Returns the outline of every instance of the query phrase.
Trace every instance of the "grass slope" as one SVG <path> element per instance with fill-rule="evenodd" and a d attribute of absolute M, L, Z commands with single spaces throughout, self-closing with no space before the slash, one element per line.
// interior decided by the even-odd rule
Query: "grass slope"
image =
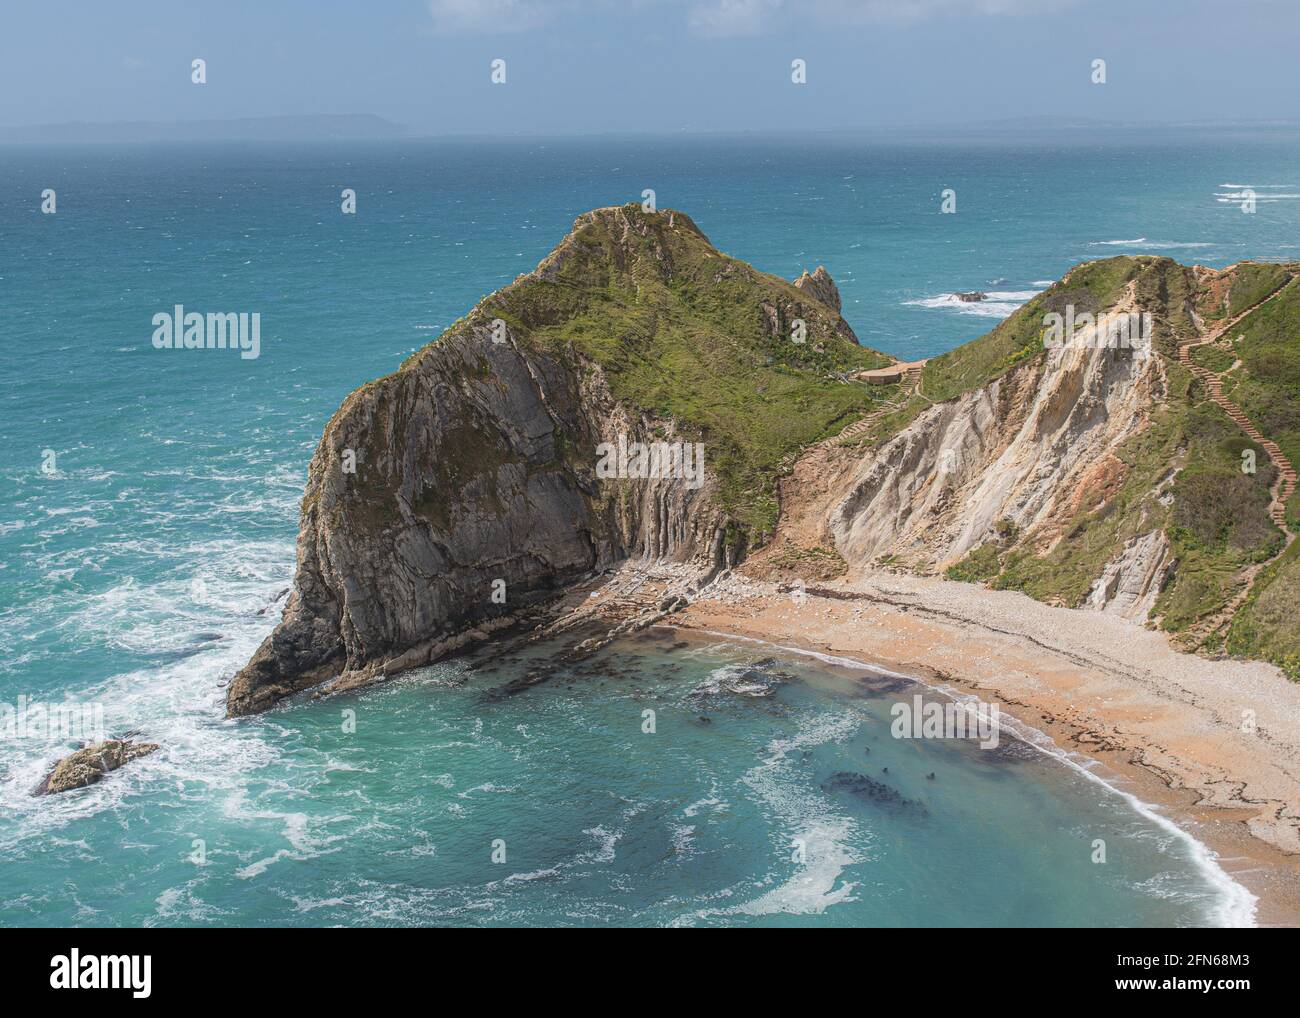
<path fill-rule="evenodd" d="M 526 276 L 484 301 L 477 313 L 506 320 L 514 339 L 562 355 L 572 350 L 601 365 L 614 396 L 629 406 L 672 421 L 680 432 L 705 444 L 706 469 L 718 478 L 720 503 L 754 543 L 773 531 L 778 515 L 777 476 L 802 447 L 835 433 L 877 404 L 878 397 L 868 385 L 848 380 L 850 373 L 891 363 L 891 358 L 859 346 L 837 312 L 790 284 L 717 251 L 688 217 L 679 212 L 646 213 L 636 204 L 588 214 L 534 275 Z M 806 323 L 806 340 L 801 344 L 791 340 L 796 318 Z"/>
<path fill-rule="evenodd" d="M 1118 454 L 1123 466 L 1114 491 L 1099 492 L 1083 505 L 1048 552 L 1005 531 L 979 547 L 947 572 L 951 578 L 985 582 L 997 588 L 1019 589 L 1040 600 L 1078 607 L 1105 566 L 1131 540 L 1161 528 L 1169 539 L 1176 567 L 1153 612 L 1164 630 L 1186 635 L 1198 622 L 1218 612 L 1239 592 L 1241 571 L 1278 553 L 1284 537 L 1268 518 L 1269 489 L 1277 474 L 1266 454 L 1242 433 L 1175 358 L 1178 343 L 1196 335 L 1188 307 L 1205 302 L 1192 271 L 1164 258 L 1116 258 L 1080 266 L 985 337 L 932 362 L 936 370 L 926 375 L 927 395 L 948 398 L 985 383 L 1040 352 L 1042 315 L 1071 302 L 1077 310 L 1105 310 L 1131 281 L 1141 305 L 1154 314 L 1156 349 L 1165 356 L 1169 396 L 1153 408 L 1150 426 L 1129 440 Z M 1214 348 L 1202 354 L 1219 371 L 1241 358 L 1234 395 L 1251 418 L 1289 453 L 1300 447 L 1300 282 L 1291 281 L 1290 268 L 1243 263 L 1234 273 L 1217 317 L 1234 315 L 1287 285 L 1278 297 L 1241 320 L 1233 355 Z M 1300 562 L 1294 548 L 1257 578 L 1250 598 L 1229 629 L 1226 648 L 1234 653 L 1266 658 L 1300 675 L 1300 630 L 1294 609 L 1300 586 Z M 1257 473 L 1242 473 L 1242 451 L 1254 448 Z"/>

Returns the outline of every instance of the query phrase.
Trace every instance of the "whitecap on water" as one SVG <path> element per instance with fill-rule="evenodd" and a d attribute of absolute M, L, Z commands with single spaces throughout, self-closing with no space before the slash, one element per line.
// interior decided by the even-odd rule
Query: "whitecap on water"
<path fill-rule="evenodd" d="M 771 695 L 781 683 L 791 678 L 788 674 L 770 669 L 770 663 L 760 663 L 755 665 L 743 664 L 729 664 L 713 669 L 706 678 L 690 691 L 687 698 L 703 698 L 725 694 L 752 697 L 766 697 Z"/>
<path fill-rule="evenodd" d="M 790 764 L 791 755 L 832 742 L 846 741 L 860 729 L 861 716 L 851 709 L 804 719 L 793 736 L 772 740 L 764 760 L 745 774 L 742 780 L 775 817 L 774 829 L 789 832 L 789 840 L 776 848 L 786 861 L 767 882 L 781 881 L 754 899 L 726 908 L 705 908 L 677 920 L 676 926 L 717 915 L 820 914 L 836 904 L 853 900 L 854 882 L 841 879 L 845 868 L 861 861 L 860 847 L 870 839 L 853 819 L 840 813 L 829 798 L 808 784 L 805 776 Z M 796 851 L 803 861 L 795 862 Z"/>
<path fill-rule="evenodd" d="M 1042 291 L 1036 290 L 1000 291 L 984 291 L 986 299 L 977 301 L 962 301 L 952 292 L 929 297 L 903 301 L 904 305 L 951 312 L 960 314 L 1001 319 L 1007 317 Z"/>

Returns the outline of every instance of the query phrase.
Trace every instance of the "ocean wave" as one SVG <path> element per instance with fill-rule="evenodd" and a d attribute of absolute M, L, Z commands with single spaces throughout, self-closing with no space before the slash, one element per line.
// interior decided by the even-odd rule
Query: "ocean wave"
<path fill-rule="evenodd" d="M 1186 249 L 1214 247 L 1212 242 L 1189 242 L 1151 241 L 1144 237 L 1127 240 L 1114 240 L 1090 242 L 1090 246 L 1122 246 L 1127 247 L 1140 246 L 1146 249 Z"/>
<path fill-rule="evenodd" d="M 1237 193 L 1215 193 L 1216 200 L 1221 203 L 1240 202 L 1249 199 L 1258 202 L 1267 203 L 1300 198 L 1300 194 L 1294 193 L 1273 194 L 1269 195 L 1256 194 L 1250 195 L 1243 192 Z"/>
<path fill-rule="evenodd" d="M 903 305 L 951 311 L 957 313 L 985 317 L 1002 319 L 1015 312 L 1026 302 L 1043 291 L 1035 290 L 1001 291 L 985 291 L 987 299 L 980 301 L 961 301 L 952 293 L 904 301 Z"/>

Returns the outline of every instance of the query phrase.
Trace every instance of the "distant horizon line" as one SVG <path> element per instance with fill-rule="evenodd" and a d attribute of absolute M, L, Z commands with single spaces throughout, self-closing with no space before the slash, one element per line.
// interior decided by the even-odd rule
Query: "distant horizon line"
<path fill-rule="evenodd" d="M 1069 134 L 1093 131 L 1300 130 L 1300 118 L 1252 118 L 1168 121 L 1124 121 L 1068 115 L 1038 115 L 973 121 L 894 124 L 866 124 L 819 127 L 712 128 L 689 127 L 631 130 L 567 129 L 484 132 L 431 130 L 412 127 L 372 113 L 290 114 L 186 120 L 76 121 L 22 125 L 0 125 L 0 144 L 79 143 L 139 143 L 177 141 L 299 141 L 469 139 L 516 140 L 615 137 L 775 137 L 844 134 L 913 134 L 939 131 L 969 135 L 987 132 Z M 281 130 L 295 125 L 300 133 L 286 137 Z M 258 129 L 276 127 L 275 135 Z"/>

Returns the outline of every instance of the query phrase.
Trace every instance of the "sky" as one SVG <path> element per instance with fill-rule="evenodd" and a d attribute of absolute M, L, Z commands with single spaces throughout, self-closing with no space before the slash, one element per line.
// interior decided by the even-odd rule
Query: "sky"
<path fill-rule="evenodd" d="M 79 122 L 185 121 L 286 115 L 377 114 L 420 134 L 533 134 L 768 131 L 946 125 L 1028 117 L 1083 118 L 1160 123 L 1300 117 L 1300 3 L 1295 0 L 608 0 L 297 0 L 123 0 L 6 0 L 0 19 L 0 127 Z M 806 61 L 806 84 L 792 83 L 791 61 Z M 191 83 L 195 58 L 206 61 L 206 84 Z M 505 60 L 505 84 L 491 82 L 491 63 Z M 1094 84 L 1093 60 L 1105 60 L 1106 83 Z"/>

